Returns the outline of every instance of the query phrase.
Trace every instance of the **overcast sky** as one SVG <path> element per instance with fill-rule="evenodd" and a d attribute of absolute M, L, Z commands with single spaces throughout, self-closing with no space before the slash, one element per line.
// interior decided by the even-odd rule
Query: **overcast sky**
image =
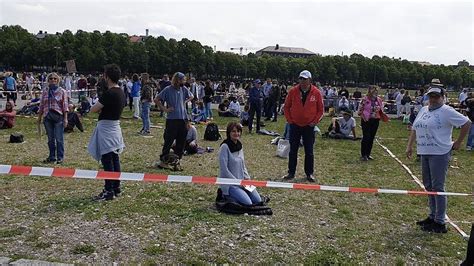
<path fill-rule="evenodd" d="M 222 51 L 229 51 L 230 47 L 248 47 L 253 52 L 264 47 L 277 44 L 281 46 L 302 47 L 323 55 L 330 55 L 359 53 L 370 57 L 374 54 L 419 61 L 427 61 L 437 64 L 455 64 L 464 58 L 474 65 L 474 1 L 423 1 L 419 0 L 395 2 L 383 1 L 247 1 L 231 1 L 227 0 L 215 1 L 113 1 L 109 0 L 93 1 L 42 1 L 0 0 L 0 25 L 19 25 L 33 33 L 43 29 L 51 33 L 68 29 L 74 32 L 79 29 L 90 31 L 95 30 L 144 35 L 146 28 L 150 29 L 150 34 L 154 36 L 162 35 L 166 38 L 184 38 L 193 39 Z"/>

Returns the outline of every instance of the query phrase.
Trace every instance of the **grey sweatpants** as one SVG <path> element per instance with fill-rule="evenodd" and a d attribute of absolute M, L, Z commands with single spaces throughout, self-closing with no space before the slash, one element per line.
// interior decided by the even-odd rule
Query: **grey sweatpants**
<path fill-rule="evenodd" d="M 446 154 L 442 155 L 421 155 L 422 169 L 423 183 L 427 191 L 445 192 L 445 184 L 449 162 L 451 157 L 451 151 Z M 428 195 L 429 201 L 430 212 L 429 217 L 435 220 L 436 223 L 445 224 L 445 220 L 447 205 L 447 196 L 438 196 L 430 195 L 429 197 Z"/>

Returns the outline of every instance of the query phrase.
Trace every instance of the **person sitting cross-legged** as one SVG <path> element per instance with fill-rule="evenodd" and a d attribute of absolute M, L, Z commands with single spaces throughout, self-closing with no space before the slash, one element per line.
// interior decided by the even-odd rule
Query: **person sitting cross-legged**
<path fill-rule="evenodd" d="M 329 138 L 340 139 L 356 139 L 356 131 L 355 133 L 356 122 L 354 118 L 352 116 L 352 112 L 348 110 L 347 110 L 340 112 L 342 113 L 342 117 L 332 118 L 332 122 L 328 130 L 329 131 L 328 136 Z"/>
<path fill-rule="evenodd" d="M 206 122 L 207 119 L 206 114 L 206 110 L 203 102 L 202 101 L 198 101 L 196 106 L 192 111 L 192 121 L 196 123 L 202 122 Z"/>
<path fill-rule="evenodd" d="M 222 117 L 234 117 L 234 115 L 229 109 L 229 100 L 225 99 L 222 103 L 218 105 L 218 115 Z"/>
<path fill-rule="evenodd" d="M 7 101 L 5 108 L 5 110 L 1 111 L 0 112 L 0 129 L 5 129 L 14 127 L 15 124 L 15 120 L 16 112 L 13 108 L 14 104 L 12 101 Z"/>

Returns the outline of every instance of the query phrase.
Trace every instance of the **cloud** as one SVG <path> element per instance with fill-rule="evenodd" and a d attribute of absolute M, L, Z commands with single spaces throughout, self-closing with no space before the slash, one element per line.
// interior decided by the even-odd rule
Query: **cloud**
<path fill-rule="evenodd" d="M 182 35 L 182 30 L 177 27 L 173 25 L 160 22 L 152 22 L 147 25 L 147 26 L 154 35 L 173 36 L 177 37 L 178 36 Z"/>
<path fill-rule="evenodd" d="M 34 13 L 38 12 L 45 13 L 49 10 L 42 5 L 40 4 L 28 4 L 16 3 L 12 5 L 12 8 L 17 10 L 18 11 L 24 13 L 22 12 Z"/>

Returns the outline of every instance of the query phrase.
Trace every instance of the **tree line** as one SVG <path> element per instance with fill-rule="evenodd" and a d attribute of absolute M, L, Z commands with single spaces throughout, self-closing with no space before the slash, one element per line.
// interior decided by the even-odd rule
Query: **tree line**
<path fill-rule="evenodd" d="M 184 38 L 179 41 L 171 38 L 148 36 L 140 42 L 130 42 L 128 34 L 119 34 L 108 31 L 102 33 L 98 31 L 88 32 L 79 30 L 74 34 L 69 29 L 59 34 L 50 34 L 41 39 L 19 26 L 11 26 L 3 25 L 0 30 L 0 66 L 18 71 L 31 71 L 43 67 L 51 69 L 59 63 L 60 69 L 64 69 L 64 60 L 74 59 L 79 73 L 101 72 L 105 64 L 117 62 L 126 73 L 139 73 L 147 71 L 155 76 L 178 71 L 189 73 L 198 78 L 223 79 L 248 79 L 269 77 L 281 80 L 293 80 L 301 70 L 306 69 L 313 73 L 313 78 L 324 84 L 352 85 L 376 84 L 403 87 L 417 87 L 430 82 L 432 78 L 439 78 L 445 85 L 457 88 L 474 86 L 474 72 L 468 65 L 456 66 L 435 65 L 425 66 L 405 60 L 376 55 L 371 58 L 358 54 L 347 56 L 327 56 L 317 55 L 307 58 L 285 58 L 277 56 L 257 56 L 251 53 L 243 56 L 228 52 L 216 52 L 209 46 L 203 45 L 197 41 Z"/>

